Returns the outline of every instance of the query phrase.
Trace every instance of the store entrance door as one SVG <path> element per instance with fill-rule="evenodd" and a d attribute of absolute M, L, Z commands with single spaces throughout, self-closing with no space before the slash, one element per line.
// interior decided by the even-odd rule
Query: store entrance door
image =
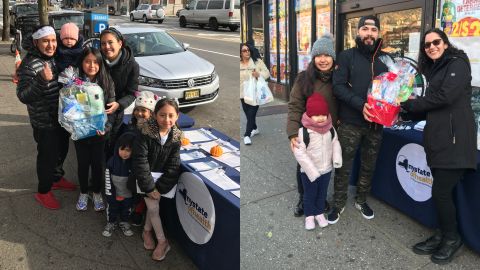
<path fill-rule="evenodd" d="M 355 38 L 357 35 L 357 27 L 360 17 L 367 15 L 376 15 L 380 21 L 380 36 L 383 40 L 382 50 L 396 56 L 408 57 L 416 61 L 418 55 L 422 25 L 422 9 L 421 4 L 412 3 L 399 5 L 397 4 L 385 6 L 377 7 L 359 12 L 340 14 L 341 22 L 341 26 L 340 31 L 344 31 L 340 34 L 341 38 L 336 41 L 341 43 L 338 48 L 342 50 L 348 49 L 355 46 Z"/>

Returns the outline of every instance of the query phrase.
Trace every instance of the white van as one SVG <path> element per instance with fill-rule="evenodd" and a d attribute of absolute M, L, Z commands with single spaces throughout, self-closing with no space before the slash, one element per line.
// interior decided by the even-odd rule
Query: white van
<path fill-rule="evenodd" d="M 179 23 L 181 27 L 185 27 L 190 24 L 198 25 L 201 29 L 206 25 L 216 31 L 220 27 L 227 27 L 232 31 L 236 31 L 240 25 L 240 0 L 190 0 L 184 9 L 179 12 Z"/>

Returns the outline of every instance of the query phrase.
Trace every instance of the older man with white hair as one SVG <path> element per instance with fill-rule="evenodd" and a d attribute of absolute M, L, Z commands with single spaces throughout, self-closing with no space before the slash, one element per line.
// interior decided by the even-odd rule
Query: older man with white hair
<path fill-rule="evenodd" d="M 59 91 L 62 86 L 57 82 L 58 74 L 53 57 L 57 47 L 56 31 L 50 26 L 39 26 L 34 32 L 27 42 L 30 48 L 17 72 L 19 79 L 16 92 L 20 101 L 27 105 L 28 112 L 33 131 L 33 137 L 37 144 L 37 159 L 36 163 L 38 180 L 38 191 L 35 195 L 35 199 L 43 206 L 49 209 L 60 209 L 60 204 L 51 191 L 53 189 L 75 190 L 76 186 L 72 183 L 63 178 L 63 171 L 62 167 L 68 150 L 69 134 L 59 125 L 58 116 Z"/>

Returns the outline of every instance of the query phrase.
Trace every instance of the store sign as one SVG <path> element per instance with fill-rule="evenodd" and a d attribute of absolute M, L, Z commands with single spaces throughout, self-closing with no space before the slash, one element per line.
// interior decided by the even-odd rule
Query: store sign
<path fill-rule="evenodd" d="M 420 145 L 411 143 L 403 146 L 397 154 L 396 163 L 396 171 L 397 177 L 404 191 L 414 200 L 420 202 L 426 201 L 431 198 L 433 179 L 430 169 L 427 164 L 424 148 Z"/>
<path fill-rule="evenodd" d="M 440 4 L 440 17 L 437 17 L 440 27 L 449 37 L 450 42 L 455 46 L 465 51 L 469 58 L 471 65 L 472 81 L 472 85 L 479 87 L 480 85 L 480 50 L 478 50 L 480 43 L 480 0 L 442 0 Z"/>
<path fill-rule="evenodd" d="M 215 225 L 215 210 L 212 198 L 208 189 L 202 180 L 194 174 L 189 172 L 185 172 L 181 174 L 178 184 L 176 199 L 176 204 L 178 216 L 181 224 L 183 228 L 190 240 L 197 244 L 204 244 L 208 242 L 213 234 Z"/>

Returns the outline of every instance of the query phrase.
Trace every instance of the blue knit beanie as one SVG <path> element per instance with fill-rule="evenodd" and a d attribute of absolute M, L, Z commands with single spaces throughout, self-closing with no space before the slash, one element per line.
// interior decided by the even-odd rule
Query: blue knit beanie
<path fill-rule="evenodd" d="M 328 55 L 332 57 L 335 62 L 336 58 L 336 55 L 333 44 L 333 39 L 332 35 L 328 33 L 323 36 L 314 42 L 310 54 L 312 58 L 322 54 Z"/>

